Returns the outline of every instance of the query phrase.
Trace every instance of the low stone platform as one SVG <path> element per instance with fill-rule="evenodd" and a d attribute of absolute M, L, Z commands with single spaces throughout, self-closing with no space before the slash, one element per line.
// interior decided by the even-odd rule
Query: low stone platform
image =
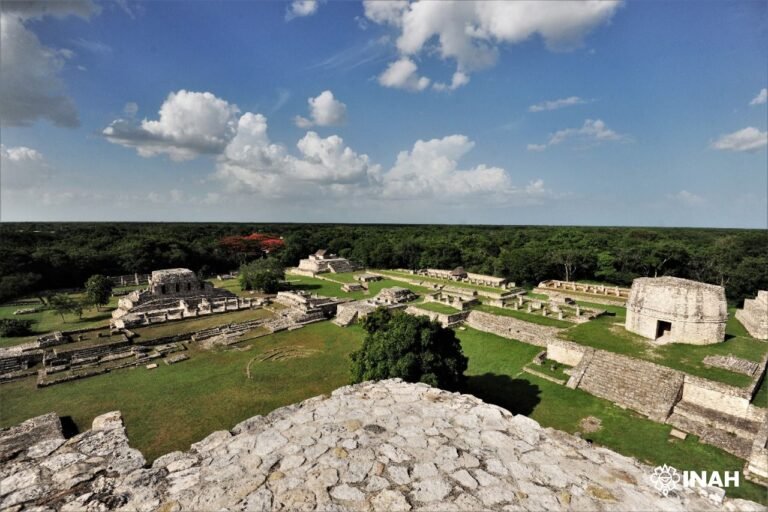
<path fill-rule="evenodd" d="M 330 396 L 321 396 L 243 421 L 231 431 L 216 431 L 184 452 L 171 452 L 146 467 L 142 455 L 129 447 L 118 411 L 95 418 L 92 429 L 66 441 L 59 431 L 43 428 L 47 434 L 15 444 L 12 456 L 0 466 L 0 509 L 71 510 L 364 510 L 368 511 L 447 510 L 668 510 L 766 510 L 749 501 L 724 499 L 720 489 L 681 489 L 664 498 L 651 484 L 652 467 L 562 432 L 543 428 L 533 420 L 484 403 L 473 396 L 446 392 L 424 385 L 392 380 L 339 388 Z M 0 431 L 0 447 L 6 437 L 13 429 Z"/>

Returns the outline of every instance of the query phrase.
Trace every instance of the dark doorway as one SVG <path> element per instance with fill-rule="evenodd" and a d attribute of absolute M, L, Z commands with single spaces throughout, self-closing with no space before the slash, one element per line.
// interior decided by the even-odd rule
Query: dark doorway
<path fill-rule="evenodd" d="M 671 322 L 662 321 L 658 320 L 657 323 L 656 335 L 656 339 L 660 338 L 671 331 L 671 326 L 672 328 Z"/>

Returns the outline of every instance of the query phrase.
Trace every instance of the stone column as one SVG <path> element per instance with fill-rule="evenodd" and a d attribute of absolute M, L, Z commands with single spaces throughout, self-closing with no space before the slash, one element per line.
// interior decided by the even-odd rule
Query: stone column
<path fill-rule="evenodd" d="M 542 308 L 542 316 L 546 317 L 548 314 L 548 313 L 546 308 Z"/>
<path fill-rule="evenodd" d="M 528 303 L 527 310 L 528 313 L 531 313 L 532 310 L 531 305 L 532 304 Z"/>
<path fill-rule="evenodd" d="M 558 318 L 559 320 L 563 320 L 563 315 L 562 311 L 558 311 Z"/>
<path fill-rule="evenodd" d="M 577 305 L 576 308 L 576 316 L 579 317 L 581 316 L 581 313 L 580 306 Z"/>

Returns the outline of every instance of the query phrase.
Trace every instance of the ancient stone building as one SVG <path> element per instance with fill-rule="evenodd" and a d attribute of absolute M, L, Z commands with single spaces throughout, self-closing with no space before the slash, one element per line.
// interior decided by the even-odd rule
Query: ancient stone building
<path fill-rule="evenodd" d="M 765 511 L 758 503 L 725 497 L 723 488 L 677 486 L 665 496 L 654 485 L 654 468 L 561 431 L 541 427 L 536 421 L 485 403 L 474 397 L 390 379 L 347 387 L 243 421 L 230 431 L 216 431 L 186 450 L 167 453 L 148 465 L 140 452 L 130 447 L 119 411 L 95 417 L 92 428 L 66 441 L 55 414 L 39 417 L 0 432 L 0 510 L 254 510 L 385 511 L 436 510 L 570 510 Z"/>
<path fill-rule="evenodd" d="M 113 328 L 123 328 L 160 322 L 251 307 L 251 299 L 241 299 L 228 290 L 214 288 L 211 283 L 198 279 L 195 273 L 188 269 L 177 268 L 154 271 L 149 278 L 147 289 L 134 291 L 119 299 L 117 308 L 112 313 L 112 319 L 110 323 Z"/>
<path fill-rule="evenodd" d="M 727 306 L 724 287 L 673 277 L 634 279 L 627 304 L 626 329 L 652 340 L 656 340 L 660 343 L 682 343 L 702 345 L 716 343 L 724 341 L 727 318 Z"/>
<path fill-rule="evenodd" d="M 305 259 L 301 259 L 299 263 L 298 270 L 304 272 L 312 274 L 317 274 L 330 272 L 335 273 L 352 272 L 357 269 L 349 260 L 330 253 L 326 249 L 321 249 L 316 252 Z"/>
<path fill-rule="evenodd" d="M 743 309 L 737 310 L 736 317 L 744 326 L 750 334 L 757 339 L 768 340 L 768 291 L 759 290 L 756 299 L 745 299 Z"/>

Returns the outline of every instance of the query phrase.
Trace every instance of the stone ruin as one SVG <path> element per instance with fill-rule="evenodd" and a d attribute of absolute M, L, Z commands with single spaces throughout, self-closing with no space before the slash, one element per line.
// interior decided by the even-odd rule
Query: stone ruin
<path fill-rule="evenodd" d="M 307 258 L 300 260 L 298 268 L 299 273 L 310 275 L 325 273 L 341 273 L 352 272 L 356 270 L 356 266 L 347 259 L 343 258 L 331 253 L 324 249 L 321 249 Z"/>
<path fill-rule="evenodd" d="M 177 268 L 154 271 L 149 279 L 147 289 L 134 291 L 119 299 L 117 308 L 113 311 L 110 326 L 114 329 L 127 328 L 198 316 L 250 308 L 255 304 L 251 298 L 241 298 L 228 290 L 216 288 L 210 283 L 199 279 L 194 272 L 188 269 Z"/>
<path fill-rule="evenodd" d="M 515 288 L 515 283 L 510 283 L 504 278 L 493 276 L 467 272 L 463 267 L 458 267 L 452 270 L 435 269 L 429 268 L 419 270 L 414 273 L 434 278 L 464 282 L 481 286 L 500 288 Z"/>
<path fill-rule="evenodd" d="M 548 295 L 553 300 L 567 301 L 575 298 L 577 299 L 600 304 L 613 305 L 624 305 L 629 297 L 630 289 L 616 286 L 593 284 L 578 283 L 570 281 L 550 280 L 540 282 L 534 292 Z"/>
<path fill-rule="evenodd" d="M 384 288 L 373 298 L 339 304 L 336 312 L 336 316 L 333 321 L 336 325 L 343 326 L 347 326 L 362 319 L 379 307 L 384 307 L 388 309 L 404 309 L 407 303 L 415 299 L 416 295 L 408 289 L 399 287 Z"/>
<path fill-rule="evenodd" d="M 65 440 L 55 414 L 44 415 L 0 432 L 0 509 L 63 510 L 345 510 L 349 511 L 468 510 L 630 510 L 765 511 L 765 507 L 753 502 L 725 497 L 723 489 L 710 487 L 680 487 L 665 497 L 654 487 L 652 467 L 566 433 L 541 426 L 535 421 L 483 402 L 477 398 L 395 379 L 344 387 L 325 395 L 245 420 L 230 431 L 216 431 L 186 450 L 168 453 L 148 465 L 140 452 L 130 447 L 119 411 L 95 417 L 92 429 Z"/>
<path fill-rule="evenodd" d="M 756 299 L 745 299 L 743 308 L 736 311 L 736 317 L 746 329 L 752 337 L 763 340 L 768 340 L 768 291 L 759 290 Z"/>
<path fill-rule="evenodd" d="M 672 343 L 680 343 L 702 345 L 722 342 L 725 338 L 725 331 L 728 315 L 724 287 L 673 277 L 634 279 L 627 303 L 626 329 L 661 344 Z"/>
<path fill-rule="evenodd" d="M 469 309 L 473 306 L 480 304 L 480 302 L 475 293 L 469 290 L 463 290 L 459 292 L 449 291 L 445 288 L 440 290 L 428 293 L 424 297 L 424 301 L 444 304 L 455 308 L 460 311 Z"/>
<path fill-rule="evenodd" d="M 310 320 L 321 320 L 330 318 L 336 314 L 337 308 L 340 303 L 345 302 L 341 299 L 313 295 L 305 291 L 282 291 L 277 294 L 274 302 L 284 305 L 300 313 L 305 317 L 303 322 Z"/>

